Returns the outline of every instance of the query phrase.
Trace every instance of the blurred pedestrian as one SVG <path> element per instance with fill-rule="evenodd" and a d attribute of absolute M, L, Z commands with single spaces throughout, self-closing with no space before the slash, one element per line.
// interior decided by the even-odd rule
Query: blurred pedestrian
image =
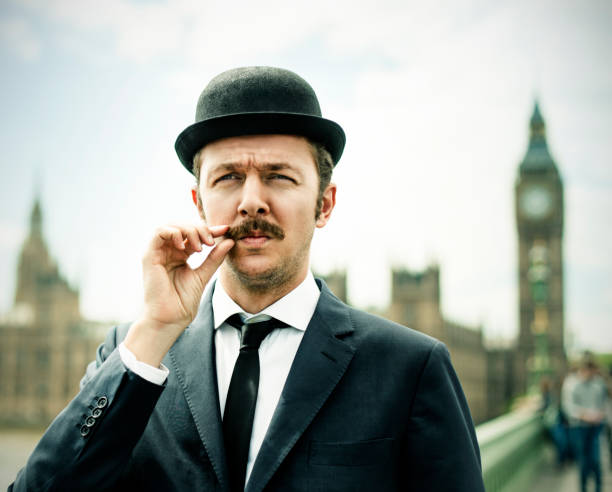
<path fill-rule="evenodd" d="M 571 390 L 571 401 L 569 419 L 573 444 L 580 471 L 580 478 L 581 492 L 587 492 L 587 483 L 590 475 L 594 476 L 596 492 L 601 492 L 601 485 L 602 481 L 600 457 L 600 445 L 599 438 L 603 425 L 607 395 L 607 390 L 604 380 L 599 374 L 598 367 L 591 357 L 587 357 L 583 362 L 580 369 L 578 380 Z"/>
<path fill-rule="evenodd" d="M 569 371 L 563 381 L 561 389 L 560 406 L 560 420 L 564 433 L 566 445 L 563 461 L 566 462 L 576 459 L 577 454 L 574 448 L 574 444 L 571 438 L 571 430 L 569 424 L 569 415 L 571 414 L 572 400 L 572 394 L 575 384 L 579 381 L 578 370 L 578 364 L 574 362 L 570 363 Z"/>
<path fill-rule="evenodd" d="M 540 382 L 540 388 L 542 400 L 540 410 L 545 428 L 546 428 L 555 447 L 558 466 L 562 466 L 565 462 L 568 456 L 569 439 L 568 438 L 567 422 L 562 413 L 559 398 L 555 396 L 553 389 L 553 384 L 551 380 L 545 377 Z"/>
<path fill-rule="evenodd" d="M 606 432 L 608 444 L 608 453 L 610 469 L 612 470 L 612 364 L 608 369 L 607 387 L 608 391 L 606 402 L 605 411 L 605 416 Z"/>

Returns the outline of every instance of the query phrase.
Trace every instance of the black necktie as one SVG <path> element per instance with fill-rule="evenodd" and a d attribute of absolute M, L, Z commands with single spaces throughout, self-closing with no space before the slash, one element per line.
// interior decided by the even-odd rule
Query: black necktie
<path fill-rule="evenodd" d="M 237 313 L 225 321 L 241 331 L 241 343 L 239 355 L 233 370 L 226 401 L 223 420 L 224 438 L 231 492 L 244 491 L 247 464 L 253 421 L 258 391 L 260 368 L 258 350 L 262 341 L 273 329 L 290 326 L 273 318 L 262 322 L 244 323 Z"/>

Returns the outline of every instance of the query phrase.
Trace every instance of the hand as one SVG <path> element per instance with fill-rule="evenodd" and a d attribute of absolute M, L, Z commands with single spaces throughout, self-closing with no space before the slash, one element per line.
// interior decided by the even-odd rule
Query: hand
<path fill-rule="evenodd" d="M 144 318 L 161 325 L 175 325 L 184 329 L 195 317 L 204 288 L 235 242 L 230 239 L 225 239 L 215 246 L 207 258 L 197 269 L 191 269 L 186 262 L 191 255 L 202 250 L 202 244 L 214 247 L 214 238 L 222 236 L 228 230 L 228 226 L 209 227 L 203 225 L 182 227 L 176 226 L 161 227 L 157 230 L 143 259 L 143 271 L 145 306 Z"/>
<path fill-rule="evenodd" d="M 234 244 L 234 240 L 225 238 L 215 244 L 215 238 L 220 238 L 229 230 L 227 225 L 208 227 L 203 223 L 196 226 L 168 226 L 159 228 L 152 239 L 143 259 L 144 296 L 145 306 L 142 317 L 131 326 L 125 341 L 126 346 L 133 352 L 137 359 L 155 366 L 158 366 L 166 352 L 194 318 L 198 309 L 203 290 Z M 197 269 L 191 269 L 186 260 L 194 253 L 202 250 L 202 244 L 214 247 L 204 262 Z"/>
<path fill-rule="evenodd" d="M 589 424 L 598 424 L 602 421 L 604 417 L 604 413 L 594 410 L 585 410 L 581 416 L 581 420 Z"/>

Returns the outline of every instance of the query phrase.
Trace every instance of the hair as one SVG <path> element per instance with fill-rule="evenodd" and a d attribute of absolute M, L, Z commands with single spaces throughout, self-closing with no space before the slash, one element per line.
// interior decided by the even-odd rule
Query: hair
<path fill-rule="evenodd" d="M 334 163 L 331 155 L 324 145 L 307 139 L 314 160 L 317 168 L 319 179 L 319 188 L 315 211 L 315 218 L 318 218 L 321 212 L 323 195 L 328 185 L 330 184 L 334 166 Z M 202 202 L 200 192 L 201 155 L 203 151 L 204 147 L 194 154 L 192 171 L 196 181 L 197 199 L 201 208 Z"/>

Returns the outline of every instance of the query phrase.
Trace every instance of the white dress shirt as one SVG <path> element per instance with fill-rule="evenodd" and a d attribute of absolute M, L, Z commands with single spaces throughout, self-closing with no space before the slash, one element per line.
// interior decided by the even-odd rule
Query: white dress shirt
<path fill-rule="evenodd" d="M 238 313 L 248 320 L 262 320 L 273 317 L 291 326 L 273 331 L 262 341 L 259 349 L 260 369 L 260 380 L 247 465 L 246 476 L 247 483 L 253 467 L 254 462 L 265 436 L 295 356 L 307 326 L 314 313 L 320 294 L 312 273 L 309 271 L 303 282 L 292 291 L 259 313 L 247 313 L 231 299 L 219 281 L 216 282 L 212 300 L 215 332 L 214 336 L 218 390 L 221 413 L 223 415 L 232 372 L 239 353 L 240 341 L 240 332 L 224 321 L 232 315 Z M 156 368 L 141 362 L 121 343 L 119 347 L 120 356 L 125 366 L 148 381 L 162 385 L 170 371 L 164 366 Z"/>

